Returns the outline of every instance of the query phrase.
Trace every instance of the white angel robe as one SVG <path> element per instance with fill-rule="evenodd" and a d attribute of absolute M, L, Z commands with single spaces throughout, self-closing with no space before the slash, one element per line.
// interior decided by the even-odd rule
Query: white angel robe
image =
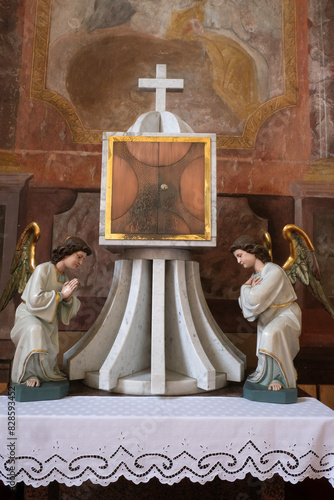
<path fill-rule="evenodd" d="M 249 321 L 258 320 L 257 329 L 257 348 L 258 364 L 255 372 L 248 377 L 248 381 L 268 385 L 273 381 L 279 382 L 286 388 L 295 388 L 297 376 L 293 361 L 299 350 L 299 338 L 301 331 L 301 310 L 295 301 L 297 297 L 293 288 L 284 270 L 278 265 L 271 263 L 266 263 L 260 274 L 262 280 L 257 286 L 242 285 L 239 303 L 244 317 Z"/>
<path fill-rule="evenodd" d="M 80 306 L 80 302 L 75 296 L 68 302 L 63 301 L 61 291 L 63 285 L 68 279 L 66 275 L 58 272 L 56 266 L 49 261 L 36 267 L 26 286 L 22 295 L 22 302 L 16 310 L 15 323 L 11 333 L 11 338 L 16 346 L 12 369 L 12 383 L 23 383 L 32 377 L 37 377 L 42 382 L 63 380 L 67 377 L 60 371 L 57 362 L 57 355 L 59 351 L 58 332 L 58 318 L 67 326 L 71 318 L 75 316 Z"/>

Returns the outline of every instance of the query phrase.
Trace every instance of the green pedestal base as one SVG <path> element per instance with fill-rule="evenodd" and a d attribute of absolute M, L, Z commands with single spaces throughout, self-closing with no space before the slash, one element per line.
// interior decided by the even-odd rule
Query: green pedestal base
<path fill-rule="evenodd" d="M 243 387 L 243 396 L 244 398 L 252 401 L 272 403 L 288 404 L 297 402 L 298 391 L 297 388 L 283 389 L 276 391 L 270 391 L 267 386 L 250 382 L 246 380 L 246 381 Z"/>
<path fill-rule="evenodd" d="M 43 383 L 40 387 L 28 387 L 24 384 L 13 384 L 12 386 L 15 391 L 15 401 L 25 402 L 51 400 L 61 399 L 69 394 L 69 383 L 67 379 L 62 381 L 48 382 Z"/>

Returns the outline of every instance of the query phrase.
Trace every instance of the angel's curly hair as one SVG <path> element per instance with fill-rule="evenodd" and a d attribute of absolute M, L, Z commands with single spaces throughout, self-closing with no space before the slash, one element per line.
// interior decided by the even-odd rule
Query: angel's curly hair
<path fill-rule="evenodd" d="M 92 254 L 92 251 L 85 241 L 78 237 L 74 236 L 69 236 L 62 245 L 58 246 L 57 248 L 53 250 L 52 254 L 51 263 L 56 264 L 59 262 L 65 257 L 71 255 L 76 252 L 80 251 L 85 252 L 87 256 Z"/>
<path fill-rule="evenodd" d="M 271 258 L 269 252 L 267 248 L 263 246 L 258 244 L 250 235 L 244 235 L 239 237 L 234 241 L 229 250 L 232 254 L 239 249 L 254 255 L 260 260 L 264 263 L 271 262 Z"/>

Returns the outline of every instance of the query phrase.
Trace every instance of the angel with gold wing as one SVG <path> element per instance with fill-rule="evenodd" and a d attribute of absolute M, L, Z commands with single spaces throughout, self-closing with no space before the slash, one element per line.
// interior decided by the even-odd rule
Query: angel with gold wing
<path fill-rule="evenodd" d="M 40 229 L 37 223 L 33 222 L 26 227 L 17 244 L 15 253 L 11 264 L 10 273 L 10 278 L 0 299 L 0 312 L 5 308 L 10 300 L 15 296 L 17 292 L 22 293 L 28 280 L 36 267 L 35 262 L 35 248 L 40 236 Z"/>
<path fill-rule="evenodd" d="M 315 298 L 321 303 L 324 308 L 334 320 L 334 307 L 324 289 L 321 280 L 321 275 L 314 248 L 313 244 L 307 234 L 297 226 L 290 224 L 283 227 L 283 236 L 288 241 L 290 248 L 290 255 L 283 267 L 287 274 L 292 284 L 296 284 L 297 278 L 302 284 L 306 285 Z"/>
<path fill-rule="evenodd" d="M 297 297 L 292 285 L 298 279 L 307 286 L 334 319 L 334 309 L 322 286 L 313 246 L 307 235 L 299 227 L 292 225 L 287 225 L 283 230 L 284 238 L 290 243 L 290 256 L 282 268 L 272 262 L 272 252 L 270 236 L 267 232 L 264 236 L 264 245 L 259 245 L 251 236 L 241 236 L 232 244 L 230 251 L 244 268 L 253 268 L 253 273 L 241 288 L 239 301 L 244 317 L 249 321 L 257 320 L 257 350 L 258 364 L 255 372 L 248 377 L 247 381 L 267 386 L 269 390 L 277 391 L 283 388 L 296 388 L 297 373 L 294 367 L 293 361 L 299 350 L 299 338 L 301 331 L 301 311 L 296 301 Z"/>
<path fill-rule="evenodd" d="M 11 338 L 16 347 L 12 369 L 12 383 L 24 383 L 30 387 L 38 387 L 44 382 L 66 380 L 66 375 L 60 371 L 57 362 L 57 356 L 59 351 L 58 334 L 58 318 L 66 325 L 76 314 L 80 306 L 80 301 L 74 295 L 79 283 L 77 279 L 69 280 L 66 275 L 66 270 L 75 270 L 92 251 L 82 239 L 74 236 L 68 237 L 63 244 L 53 250 L 51 261 L 35 266 L 35 246 L 40 234 L 39 227 L 35 222 L 27 226 L 18 243 L 11 267 L 11 277 L 0 300 L 1 307 L 3 309 L 16 292 L 22 292 L 20 304 L 16 310 L 14 326 L 11 331 Z"/>

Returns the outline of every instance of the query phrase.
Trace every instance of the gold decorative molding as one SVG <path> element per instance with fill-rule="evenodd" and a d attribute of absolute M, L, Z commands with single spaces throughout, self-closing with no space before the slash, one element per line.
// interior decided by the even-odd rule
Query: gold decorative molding
<path fill-rule="evenodd" d="M 37 0 L 36 21 L 34 44 L 31 83 L 31 97 L 37 99 L 47 102 L 53 106 L 64 118 L 68 124 L 72 134 L 73 141 L 80 143 L 102 143 L 102 131 L 88 130 L 84 127 L 80 119 L 72 105 L 66 99 L 55 92 L 46 88 L 47 61 L 48 57 L 49 36 L 52 0 Z"/>
<path fill-rule="evenodd" d="M 304 175 L 304 180 L 311 182 L 319 182 L 334 183 L 334 158 L 323 158 L 313 162 L 311 165 L 311 171 Z"/>
<path fill-rule="evenodd" d="M 264 122 L 273 114 L 285 108 L 296 106 L 298 93 L 297 76 L 296 19 L 296 9 L 295 0 L 282 0 L 283 50 L 284 82 L 284 94 L 280 96 L 270 99 L 257 107 L 246 120 L 242 136 L 217 135 L 217 149 L 250 149 L 254 148 L 257 135 Z M 56 92 L 46 88 L 46 80 L 49 38 L 51 11 L 52 0 L 37 0 L 36 20 L 31 81 L 31 97 L 47 102 L 55 108 L 61 114 L 68 124 L 72 134 L 73 141 L 80 143 L 102 143 L 102 130 L 91 130 L 85 128 L 76 111 L 70 102 Z"/>
<path fill-rule="evenodd" d="M 284 94 L 269 100 L 265 102 L 253 111 L 246 121 L 242 136 L 228 136 L 226 135 L 217 137 L 217 148 L 226 149 L 251 149 L 254 147 L 256 138 L 259 130 L 264 122 L 272 115 L 278 111 L 288 107 L 292 107 L 297 105 L 298 92 L 297 73 L 297 58 L 296 35 L 296 9 L 294 0 L 282 0 L 283 18 L 283 54 L 284 76 Z"/>
<path fill-rule="evenodd" d="M 0 172 L 21 172 L 23 171 L 19 164 L 18 164 L 16 156 L 14 152 L 7 150 L 0 150 Z"/>

